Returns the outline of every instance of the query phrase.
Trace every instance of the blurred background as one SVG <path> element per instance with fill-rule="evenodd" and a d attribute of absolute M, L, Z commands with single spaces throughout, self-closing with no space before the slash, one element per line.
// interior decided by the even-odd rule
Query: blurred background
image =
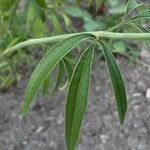
<path fill-rule="evenodd" d="M 46 52 L 48 48 L 52 47 L 56 43 L 49 43 L 41 45 L 34 45 L 22 48 L 4 55 L 3 52 L 18 43 L 29 39 L 83 31 L 87 31 L 106 30 L 118 32 L 140 32 L 130 24 L 124 24 L 117 27 L 115 25 L 121 22 L 125 11 L 127 0 L 38 0 L 0 0 L 0 136 L 0 150 L 65 150 L 64 135 L 64 112 L 66 93 L 65 83 L 67 72 L 63 71 L 62 83 L 56 88 L 56 92 L 53 92 L 58 75 L 59 67 L 54 70 L 51 76 L 49 94 L 44 98 L 41 91 L 38 95 L 26 118 L 21 116 L 21 109 L 26 85 L 33 70 Z M 149 42 L 108 40 L 122 72 L 125 81 L 128 97 L 128 112 L 126 116 L 124 125 L 120 127 L 115 106 L 115 102 L 111 88 L 103 56 L 100 51 L 96 49 L 92 73 L 88 106 L 81 132 L 81 137 L 76 150 L 150 150 L 150 46 Z M 66 63 L 73 69 L 83 48 L 86 47 L 86 43 L 84 43 L 69 54 L 66 58 Z M 136 26 L 148 33 L 150 25 L 148 19 L 137 23 Z M 144 2 L 141 9 L 148 9 L 150 6 L 150 1 L 146 0 L 137 0 L 138 3 Z M 137 9 L 130 14 L 131 16 L 137 13 Z M 139 25 L 140 23 L 144 24 L 144 29 Z"/>

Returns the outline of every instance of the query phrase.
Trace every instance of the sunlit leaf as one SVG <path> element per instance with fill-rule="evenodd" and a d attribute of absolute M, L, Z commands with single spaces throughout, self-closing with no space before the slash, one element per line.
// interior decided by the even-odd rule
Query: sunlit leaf
<path fill-rule="evenodd" d="M 61 59 L 68 53 L 77 45 L 82 41 L 88 38 L 93 38 L 93 35 L 86 33 L 88 34 L 78 34 L 62 41 L 55 46 L 46 53 L 46 54 L 37 66 L 33 73 L 32 74 L 29 80 L 26 90 L 25 95 L 24 102 L 22 110 L 23 114 L 25 114 L 28 112 L 29 108 L 30 105 L 34 97 L 40 88 L 44 81 L 54 68 Z"/>
<path fill-rule="evenodd" d="M 66 108 L 65 128 L 65 135 L 67 147 L 68 150 L 74 150 L 78 139 L 81 126 L 84 115 L 86 109 L 88 96 L 88 91 L 91 73 L 91 66 L 93 58 L 94 49 L 94 45 L 92 45 L 83 53 L 75 69 L 70 82 L 67 99 Z"/>
<path fill-rule="evenodd" d="M 111 51 L 107 45 L 103 42 L 100 42 L 103 48 L 103 53 L 106 61 L 107 67 L 111 81 L 115 97 L 117 106 L 117 108 L 119 116 L 120 123 L 123 124 L 125 116 L 127 109 L 127 105 L 126 92 L 125 87 L 120 71 Z"/>

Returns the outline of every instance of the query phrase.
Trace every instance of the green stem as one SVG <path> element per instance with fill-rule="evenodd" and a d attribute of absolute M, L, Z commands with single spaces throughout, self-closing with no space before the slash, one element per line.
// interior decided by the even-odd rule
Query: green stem
<path fill-rule="evenodd" d="M 88 33 L 94 35 L 96 39 L 106 39 L 111 38 L 111 39 L 128 40 L 150 40 L 150 33 L 119 33 L 103 31 L 96 31 L 92 32 L 85 32 L 69 34 L 60 35 L 49 37 L 34 39 L 30 39 L 28 40 L 15 45 L 9 48 L 8 48 L 0 54 L 0 58 L 16 50 L 16 49 L 20 49 L 27 46 L 36 44 L 37 45 L 47 43 L 53 42 L 57 42 L 65 39 L 70 37 L 74 35 Z"/>

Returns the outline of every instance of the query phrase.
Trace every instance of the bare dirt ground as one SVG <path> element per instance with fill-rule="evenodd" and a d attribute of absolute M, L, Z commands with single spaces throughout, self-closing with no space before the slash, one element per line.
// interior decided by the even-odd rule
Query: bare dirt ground
<path fill-rule="evenodd" d="M 145 95 L 148 88 L 150 88 L 150 69 L 144 67 L 138 64 L 130 64 L 128 60 L 120 57 L 118 61 L 125 80 L 128 93 L 128 112 L 123 126 L 120 127 L 115 106 L 114 98 L 112 94 L 110 84 L 106 70 L 104 61 L 95 61 L 93 65 L 93 69 L 90 89 L 89 102 L 85 118 L 81 132 L 81 137 L 78 145 L 77 150 L 150 150 L 150 99 L 147 99 Z M 29 77 L 30 73 L 23 75 L 21 82 L 6 92 L 0 93 L 0 150 L 65 150 L 64 137 L 64 116 L 65 94 L 60 92 L 54 97 L 50 96 L 47 98 L 43 98 L 41 94 L 38 95 L 27 117 L 23 119 L 20 113 L 21 107 L 23 100 L 23 96 L 28 77 Z"/>

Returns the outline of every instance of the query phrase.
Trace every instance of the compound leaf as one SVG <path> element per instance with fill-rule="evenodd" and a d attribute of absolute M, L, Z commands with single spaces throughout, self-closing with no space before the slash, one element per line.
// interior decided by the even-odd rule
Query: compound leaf
<path fill-rule="evenodd" d="M 129 0 L 126 6 L 125 13 L 124 12 L 124 17 L 127 17 L 133 10 L 138 8 L 140 7 L 144 7 L 146 6 L 142 3 L 140 3 L 140 4 L 135 1 L 137 0 Z"/>
<path fill-rule="evenodd" d="M 89 84 L 91 73 L 91 66 L 93 58 L 94 48 L 96 46 L 92 45 L 83 53 L 77 65 L 76 66 L 71 79 L 68 92 L 66 107 L 65 129 L 65 135 L 67 147 L 68 150 L 74 150 L 75 147 L 78 139 L 81 126 L 84 115 L 86 108 L 87 104 L 88 92 Z"/>
<path fill-rule="evenodd" d="M 127 104 L 126 93 L 125 87 L 120 71 L 111 51 L 107 45 L 103 42 L 100 42 L 103 48 L 103 52 L 106 62 L 108 71 L 111 81 L 115 97 L 117 106 L 117 108 L 119 116 L 120 123 L 123 124 L 127 108 Z"/>
<path fill-rule="evenodd" d="M 93 36 L 94 35 L 86 33 L 88 34 L 78 34 L 69 38 L 66 39 L 62 41 L 57 44 L 51 49 L 50 49 L 39 63 L 34 71 L 31 76 L 29 80 L 28 85 L 27 85 L 25 94 L 23 107 L 22 110 L 23 114 L 25 114 L 28 112 L 29 108 L 30 105 L 34 97 L 39 90 L 44 81 L 54 68 L 61 59 L 68 53 L 77 45 L 82 41 L 88 38 L 93 38 Z"/>

